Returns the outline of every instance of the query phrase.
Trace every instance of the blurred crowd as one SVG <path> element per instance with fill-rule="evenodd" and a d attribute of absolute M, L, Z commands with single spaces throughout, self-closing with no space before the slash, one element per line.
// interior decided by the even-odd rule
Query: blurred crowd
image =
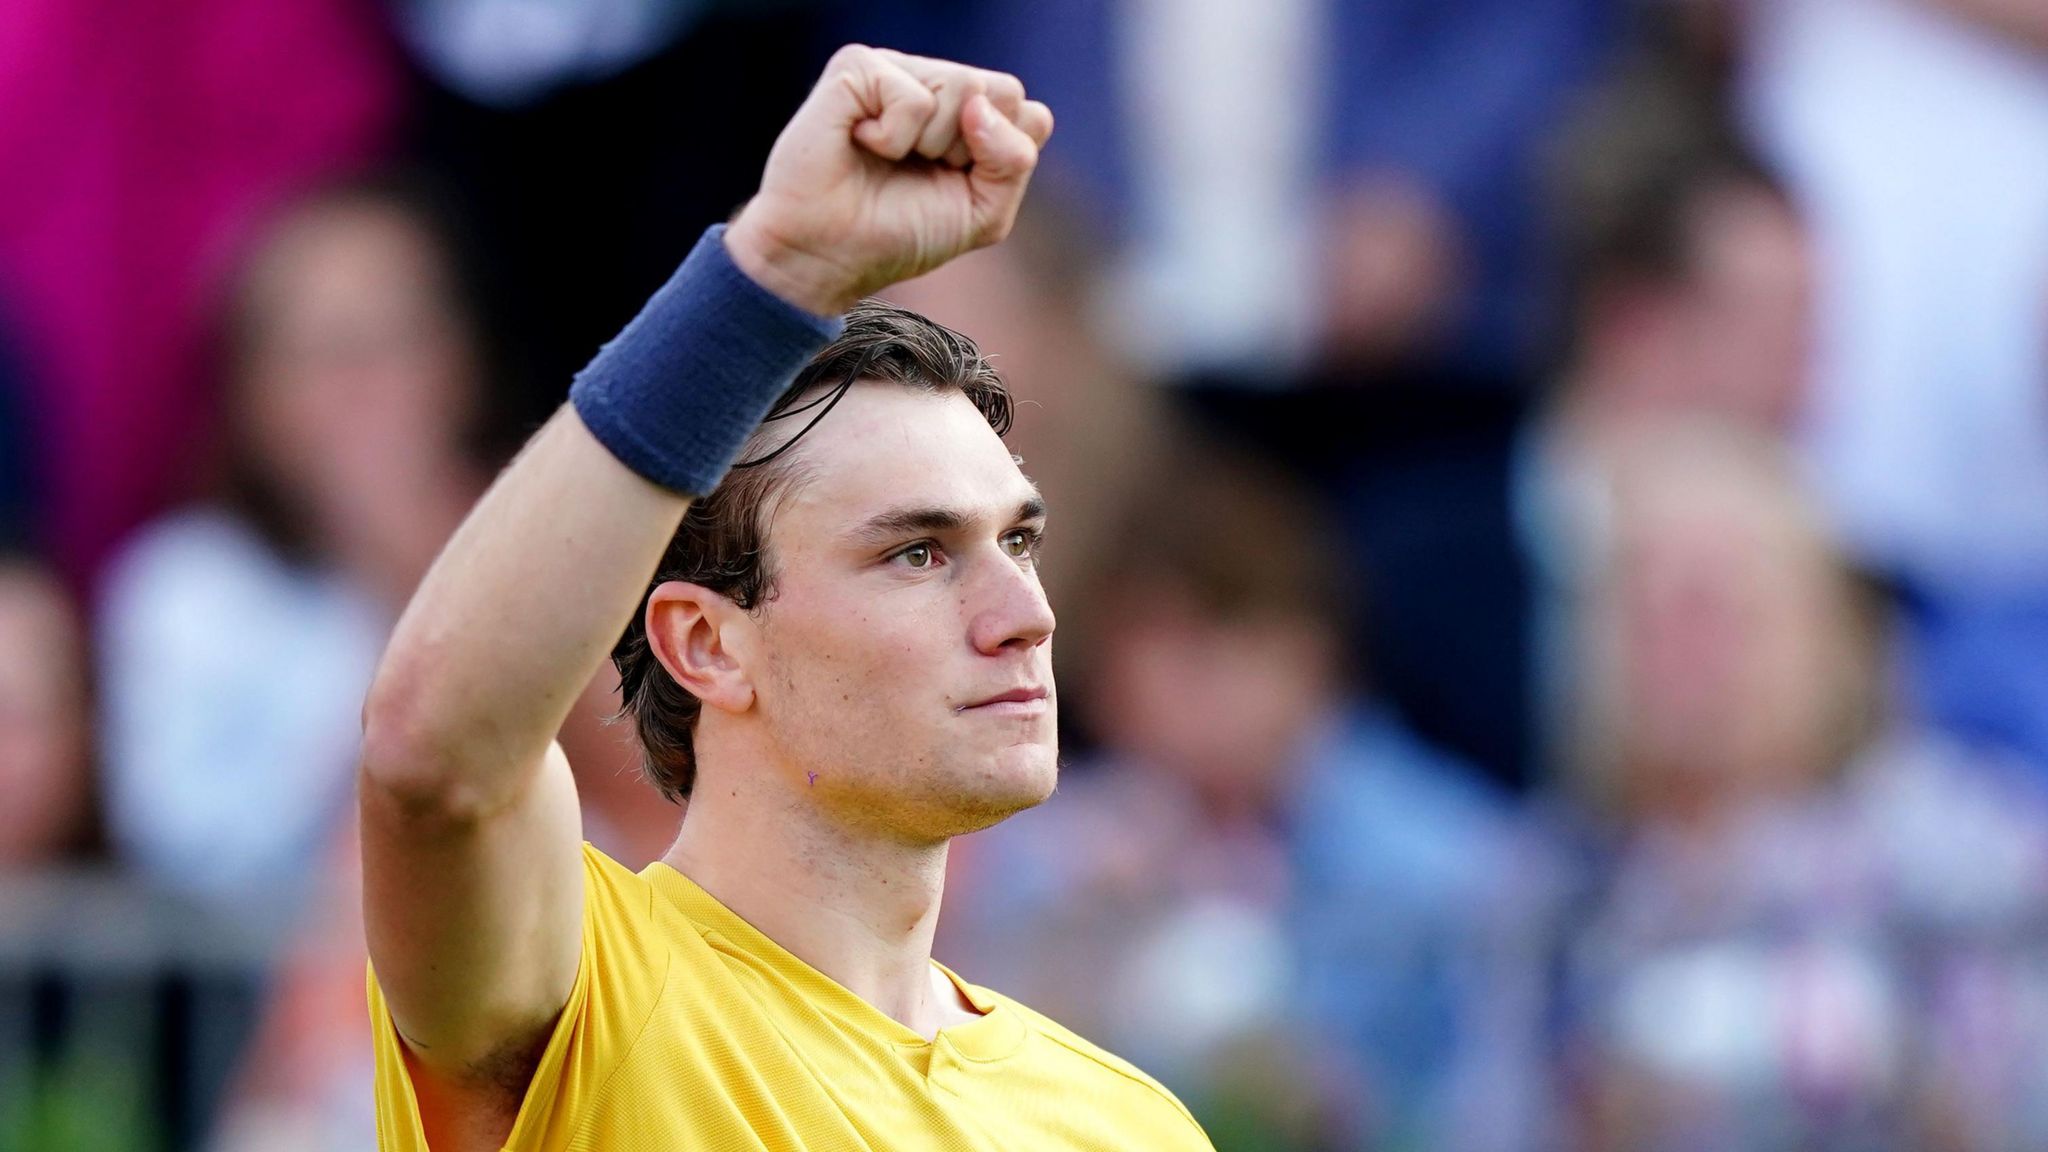
<path fill-rule="evenodd" d="M 0 861 L 0 1149 L 367 1150 L 373 1143 L 352 804 L 359 706 L 386 633 L 442 541 L 584 360 L 752 186 L 773 136 L 834 44 L 859 39 L 1015 71 L 1060 119 L 1015 237 L 890 293 L 981 342 L 1022 401 L 1011 442 L 1054 509 L 1041 571 L 1059 618 L 1063 785 L 1048 804 L 955 844 L 938 957 L 1150 1069 L 1185 1098 L 1224 1152 L 1802 1149 L 1979 1152 L 2048 1147 L 2048 7 L 2031 0 L 589 0 L 18 0 L 0 8 Z M 592 842 L 635 868 L 664 851 L 682 814 L 647 786 L 607 668 L 564 731 Z"/>

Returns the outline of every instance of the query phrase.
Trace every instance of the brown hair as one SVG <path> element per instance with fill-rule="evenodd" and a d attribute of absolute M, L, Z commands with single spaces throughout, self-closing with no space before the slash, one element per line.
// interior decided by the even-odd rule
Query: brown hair
<path fill-rule="evenodd" d="M 437 286 L 456 340 L 476 366 L 458 449 L 478 463 L 506 458 L 509 430 L 491 427 L 482 383 L 504 392 L 511 363 L 500 351 L 494 305 L 477 264 L 480 254 L 454 193 L 425 172 L 393 169 L 339 175 L 311 185 L 274 207 L 269 216 L 243 238 L 237 265 L 221 290 L 209 351 L 224 379 L 220 473 L 214 480 L 216 498 L 250 525 L 278 556 L 297 564 L 318 562 L 320 549 L 314 537 L 314 510 L 262 458 L 248 408 L 252 359 L 268 336 L 273 304 L 261 274 L 278 243 L 294 229 L 337 215 L 363 210 L 402 218 L 432 250 L 432 260 L 443 278 Z"/>
<path fill-rule="evenodd" d="M 1150 594 L 1133 583 L 1133 575 L 1170 582 L 1213 618 L 1230 620 L 1303 615 L 1327 622 L 1334 631 L 1347 627 L 1356 580 L 1330 542 L 1333 537 L 1318 499 L 1273 461 L 1247 448 L 1212 435 L 1184 434 L 1137 492 L 1117 536 L 1120 562 L 1095 591 L 1102 603 L 1114 604 Z"/>
<path fill-rule="evenodd" d="M 972 340 L 911 311 L 869 299 L 849 312 L 843 333 L 802 369 L 741 453 L 742 461 L 713 492 L 692 504 L 665 553 L 647 592 L 670 580 L 699 584 L 751 612 L 773 595 L 773 571 L 767 533 L 775 502 L 787 492 L 797 470 L 783 455 L 856 381 L 881 381 L 935 393 L 959 391 L 970 400 L 999 435 L 1007 432 L 1012 419 L 1012 399 L 997 373 Z M 697 770 L 692 737 L 702 704 L 664 670 L 650 648 L 645 626 L 646 594 L 612 654 L 621 679 L 622 715 L 633 718 L 643 749 L 643 771 L 665 796 L 678 802 L 690 794 Z M 765 445 L 777 438 L 776 421 L 805 421 L 771 451 Z"/>
<path fill-rule="evenodd" d="M 1558 135 L 1548 155 L 1549 226 L 1564 283 L 1562 303 L 1568 328 L 1582 327 L 1589 298 L 1602 287 L 1621 281 L 1670 281 L 1689 272 L 1697 211 L 1704 198 L 1719 188 L 1757 189 L 1790 205 L 1790 193 L 1767 163 L 1745 140 L 1714 94 L 1688 79 L 1670 62 L 1647 58 L 1620 70 L 1613 80 L 1589 94 Z"/>

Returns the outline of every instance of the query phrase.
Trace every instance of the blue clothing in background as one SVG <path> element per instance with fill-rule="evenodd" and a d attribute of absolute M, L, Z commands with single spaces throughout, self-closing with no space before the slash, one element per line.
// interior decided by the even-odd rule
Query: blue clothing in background
<path fill-rule="evenodd" d="M 1230 1086 L 1254 1050 L 1290 1066 L 1280 1080 L 1318 1097 L 1317 1147 L 1454 1147 L 1472 1152 L 1542 1148 L 1553 1119 L 1543 1060 L 1545 956 L 1565 875 L 1561 858 L 1517 800 L 1470 768 L 1413 737 L 1384 709 L 1364 707 L 1331 718 L 1305 738 L 1276 809 L 1259 818 L 1218 816 L 1171 770 L 1118 758 L 1068 768 L 1059 792 L 1044 805 L 956 843 L 939 955 L 993 985 L 1040 1002 L 1058 1020 L 1132 1055 L 1183 1096 L 1205 1124 L 1255 1131 L 1303 1130 L 1302 1105 L 1273 1104 L 1269 1115 Z"/>
<path fill-rule="evenodd" d="M 1551 1120 L 1543 1067 L 1544 959 L 1567 880 L 1564 860 L 1514 798 L 1465 764 L 1420 741 L 1382 709 L 1360 711 L 1318 747 L 1292 800 L 1289 837 L 1297 882 L 1288 917 L 1296 947 L 1294 1014 L 1297 1025 L 1327 1037 L 1363 1062 L 1366 1081 L 1384 1095 L 1377 1147 L 1535 1148 Z"/>
<path fill-rule="evenodd" d="M 1472 373 L 1497 373 L 1521 364 L 1542 319 L 1546 278 L 1539 236 L 1540 145 L 1581 84 L 1595 77 L 1617 35 L 1616 0 L 1326 0 L 1319 15 L 1328 52 L 1317 76 L 1303 76 L 1303 100 L 1322 107 L 1318 183 L 1339 188 L 1347 178 L 1392 169 L 1431 191 L 1464 227 L 1471 250 L 1473 283 L 1443 357 Z M 1054 110 L 1059 124 L 1042 166 L 1051 178 L 1091 199 L 1111 224 L 1129 224 L 1135 214 L 1129 156 L 1134 109 L 1117 39 L 1124 8 L 1112 0 L 1040 0 L 1030 3 L 875 0 L 844 16 L 840 31 L 851 38 L 1011 71 Z"/>
<path fill-rule="evenodd" d="M 1447 359 L 1470 372 L 1498 373 L 1522 363 L 1544 318 L 1550 283 L 1541 246 L 1541 145 L 1582 85 L 1595 78 L 1616 37 L 1619 21 L 1614 0 L 1332 0 L 1328 156 L 1330 179 L 1390 168 L 1423 184 L 1463 225 L 1472 254 L 1473 289 L 1463 303 Z"/>
<path fill-rule="evenodd" d="M 2048 589 L 2023 587 L 1998 590 L 1910 589 L 1905 596 L 1903 657 L 1907 697 L 1913 710 L 1933 726 L 1974 742 L 2007 748 L 2022 755 L 2048 780 Z"/>

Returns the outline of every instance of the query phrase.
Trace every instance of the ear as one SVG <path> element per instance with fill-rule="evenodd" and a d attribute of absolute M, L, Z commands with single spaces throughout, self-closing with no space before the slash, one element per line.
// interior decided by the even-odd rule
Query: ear
<path fill-rule="evenodd" d="M 698 584 L 669 580 L 651 591 L 645 611 L 644 624 L 651 652 L 678 684 L 711 708 L 732 713 L 744 712 L 755 699 L 750 674 L 741 657 L 748 645 L 740 634 L 750 626 L 752 620 L 728 598 Z"/>

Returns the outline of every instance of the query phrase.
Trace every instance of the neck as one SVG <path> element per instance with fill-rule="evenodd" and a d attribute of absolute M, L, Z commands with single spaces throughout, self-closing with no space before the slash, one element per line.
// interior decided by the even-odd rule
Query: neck
<path fill-rule="evenodd" d="M 782 947 L 894 1019 L 931 1039 L 940 1027 L 972 1015 L 974 1010 L 931 964 L 931 949 L 943 890 L 947 845 L 908 845 L 847 827 L 808 795 L 789 795 L 781 785 L 786 775 L 771 769 L 746 769 L 712 784 L 702 780 L 693 792 L 681 832 L 663 860 Z"/>

